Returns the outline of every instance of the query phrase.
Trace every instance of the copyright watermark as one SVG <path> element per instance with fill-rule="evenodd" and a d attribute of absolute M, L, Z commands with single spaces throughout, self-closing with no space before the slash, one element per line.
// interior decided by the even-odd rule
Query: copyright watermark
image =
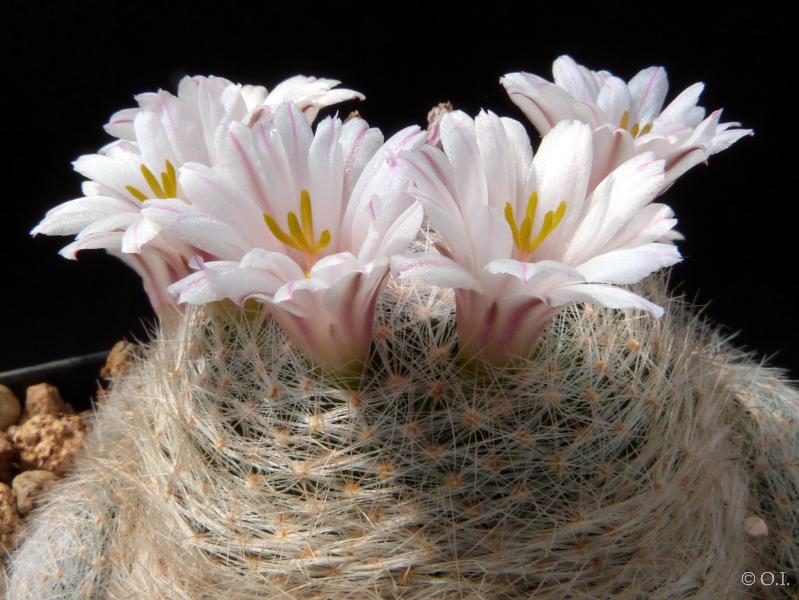
<path fill-rule="evenodd" d="M 780 571 L 775 572 L 767 571 L 758 573 L 747 571 L 742 573 L 740 579 L 742 584 L 748 587 L 759 583 L 762 586 L 768 587 L 775 586 L 790 586 L 788 579 L 788 573 Z"/>

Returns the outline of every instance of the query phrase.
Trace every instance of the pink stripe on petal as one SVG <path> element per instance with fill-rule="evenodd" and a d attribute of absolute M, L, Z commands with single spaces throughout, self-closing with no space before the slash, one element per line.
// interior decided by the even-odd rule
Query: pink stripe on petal
<path fill-rule="evenodd" d="M 233 143 L 257 192 L 264 203 L 268 206 L 268 203 L 265 192 L 262 187 L 256 169 L 246 151 L 240 141 L 230 128 L 227 132 Z"/>

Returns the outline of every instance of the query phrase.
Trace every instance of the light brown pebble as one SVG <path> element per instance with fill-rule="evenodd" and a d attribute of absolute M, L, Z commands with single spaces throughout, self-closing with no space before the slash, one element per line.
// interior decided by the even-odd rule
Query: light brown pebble
<path fill-rule="evenodd" d="M 26 396 L 24 409 L 20 421 L 20 425 L 34 416 L 41 415 L 51 415 L 55 416 L 71 412 L 69 407 L 63 400 L 58 389 L 56 387 L 46 383 L 42 383 L 30 386 L 26 390 Z"/>
<path fill-rule="evenodd" d="M 14 535 L 20 523 L 20 518 L 17 512 L 16 506 L 11 489 L 8 485 L 0 482 L 0 557 L 13 549 L 14 545 Z"/>
<path fill-rule="evenodd" d="M 15 462 L 17 453 L 16 448 L 12 442 L 10 436 L 6 432 L 0 431 L 0 482 L 10 482 L 13 477 L 15 469 Z"/>
<path fill-rule="evenodd" d="M 70 463 L 75 454 L 80 448 L 85 437 L 86 428 L 79 416 L 75 415 L 63 415 L 59 417 L 48 415 L 36 415 L 15 429 L 12 435 L 12 440 L 19 453 L 20 465 L 23 470 L 34 469 L 39 469 L 57 472 L 64 470 Z"/>
<path fill-rule="evenodd" d="M 21 405 L 15 394 L 9 388 L 4 385 L 0 384 L 0 430 L 5 430 L 10 426 L 16 424 L 21 414 Z"/>
<path fill-rule="evenodd" d="M 743 526 L 745 533 L 752 538 L 760 538 L 768 535 L 768 526 L 762 518 L 755 516 L 749 516 L 744 519 Z"/>
<path fill-rule="evenodd" d="M 59 479 L 56 475 L 48 471 L 40 470 L 31 470 L 20 473 L 13 479 L 12 488 L 12 492 L 16 502 L 16 506 L 19 514 L 23 517 L 29 514 L 33 509 L 37 499 L 41 494 L 52 486 Z"/>
<path fill-rule="evenodd" d="M 125 340 L 121 340 L 116 343 L 109 354 L 103 367 L 100 373 L 101 377 L 105 379 L 112 379 L 120 377 L 125 374 L 132 364 L 132 356 L 135 346 Z"/>

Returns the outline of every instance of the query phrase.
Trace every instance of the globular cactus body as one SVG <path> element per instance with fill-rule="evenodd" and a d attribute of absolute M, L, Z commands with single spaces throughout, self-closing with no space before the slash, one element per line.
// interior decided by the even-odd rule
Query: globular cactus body
<path fill-rule="evenodd" d="M 459 361 L 452 293 L 393 281 L 378 307 L 374 346 L 362 379 L 314 371 L 263 312 L 251 314 L 206 309 L 188 314 L 177 334 L 159 335 L 136 370 L 114 387 L 75 473 L 54 490 L 31 523 L 29 536 L 11 561 L 8 598 L 430 598 L 748 598 L 753 591 L 738 580 L 743 571 L 796 569 L 797 556 L 796 394 L 665 295 L 664 281 L 649 282 L 645 295 L 668 307 L 667 316 L 656 322 L 633 312 L 573 307 L 556 317 L 529 358 L 504 368 Z M 747 516 L 760 516 L 771 529 L 765 541 L 748 538 L 743 523 Z M 757 589 L 765 597 L 778 597 L 786 587 Z"/>

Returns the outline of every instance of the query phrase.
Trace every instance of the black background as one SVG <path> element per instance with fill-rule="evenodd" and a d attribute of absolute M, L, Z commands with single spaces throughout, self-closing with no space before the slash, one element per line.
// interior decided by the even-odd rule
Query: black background
<path fill-rule="evenodd" d="M 677 212 L 686 241 L 680 244 L 685 259 L 672 278 L 687 295 L 708 306 L 707 313 L 731 332 L 739 330 L 738 343 L 799 375 L 795 205 L 797 201 L 795 57 L 791 19 L 764 3 L 564 3 L 544 9 L 545 3 L 483 4 L 469 9 L 458 3 L 383 3 L 379 10 L 373 4 L 245 3 L 71 3 L 6 2 L 0 46 L 3 68 L 1 122 L 3 147 L 0 248 L 0 371 L 106 348 L 130 332 L 143 336 L 142 322 L 153 318 L 136 274 L 101 251 L 85 252 L 77 262 L 66 261 L 56 254 L 70 239 L 27 236 L 49 207 L 80 195 L 81 177 L 72 171 L 70 161 L 111 141 L 100 127 L 115 110 L 133 105 L 132 95 L 161 87 L 173 91 L 184 74 L 212 74 L 269 87 L 295 73 L 335 78 L 368 96 L 357 108 L 366 119 L 389 135 L 404 125 L 424 122 L 428 108 L 443 99 L 472 114 L 481 108 L 523 119 L 496 81 L 505 72 L 525 70 L 549 77 L 552 59 L 565 52 L 592 69 L 606 68 L 627 79 L 639 69 L 654 64 L 668 67 L 671 96 L 698 80 L 708 83 L 701 103 L 708 108 L 725 107 L 725 120 L 738 120 L 757 132 L 683 177 L 665 196 Z M 356 106 L 352 102 L 339 108 L 345 114 Z"/>

